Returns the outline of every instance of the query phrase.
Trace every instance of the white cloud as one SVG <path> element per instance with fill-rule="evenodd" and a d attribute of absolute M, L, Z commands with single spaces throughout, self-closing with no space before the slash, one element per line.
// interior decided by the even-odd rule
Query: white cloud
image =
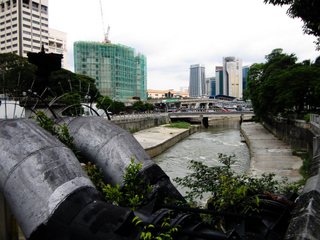
<path fill-rule="evenodd" d="M 109 37 L 113 43 L 119 43 L 134 48 L 146 56 L 148 60 L 148 88 L 155 89 L 178 89 L 189 84 L 189 68 L 191 64 L 202 63 L 206 65 L 206 75 L 210 77 L 215 75 L 215 66 L 222 65 L 222 56 L 235 56 L 243 59 L 245 64 L 265 61 L 264 56 L 270 53 L 274 48 L 283 48 L 286 53 L 296 53 L 300 61 L 307 59 L 315 60 L 320 53 L 315 51 L 315 46 L 313 42 L 317 39 L 313 36 L 303 35 L 300 20 L 289 18 L 286 14 L 286 8 L 276 7 L 272 5 L 265 5 L 262 0 L 200 0 L 196 1 L 186 0 L 138 0 L 134 1 L 128 0 L 102 0 L 105 31 L 110 24 L 110 33 Z M 51 27 L 68 33 L 69 69 L 73 71 L 73 42 L 81 40 L 86 41 L 103 41 L 103 28 L 99 0 L 88 1 L 82 0 L 50 0 L 49 5 L 49 23 Z"/>

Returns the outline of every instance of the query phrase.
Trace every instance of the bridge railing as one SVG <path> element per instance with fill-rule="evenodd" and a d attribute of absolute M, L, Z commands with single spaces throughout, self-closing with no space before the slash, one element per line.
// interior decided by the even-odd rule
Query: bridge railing
<path fill-rule="evenodd" d="M 310 117 L 310 121 L 311 125 L 317 129 L 319 133 L 320 131 L 320 115 L 316 114 L 311 114 Z"/>
<path fill-rule="evenodd" d="M 148 118 L 155 118 L 164 116 L 168 116 L 168 113 L 143 113 L 139 114 L 130 114 L 112 115 L 111 117 L 111 121 L 124 121 L 137 119 Z"/>

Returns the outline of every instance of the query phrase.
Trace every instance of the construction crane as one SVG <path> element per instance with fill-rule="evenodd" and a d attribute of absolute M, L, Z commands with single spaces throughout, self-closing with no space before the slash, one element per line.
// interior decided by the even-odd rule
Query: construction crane
<path fill-rule="evenodd" d="M 103 10 L 102 1 L 100 0 L 100 6 L 101 14 L 103 29 L 104 39 L 104 43 L 111 43 L 111 41 L 109 39 L 110 26 L 108 24 L 108 28 L 106 33 L 105 28 L 103 13 Z"/>

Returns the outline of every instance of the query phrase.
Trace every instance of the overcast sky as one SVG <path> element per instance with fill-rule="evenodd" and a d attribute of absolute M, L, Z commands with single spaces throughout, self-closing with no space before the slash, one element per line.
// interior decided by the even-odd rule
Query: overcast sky
<path fill-rule="evenodd" d="M 258 63 L 265 62 L 265 55 L 269 54 L 274 48 L 282 48 L 287 54 L 296 53 L 299 62 L 308 59 L 314 61 L 320 52 L 315 51 L 314 36 L 304 35 L 302 31 L 302 22 L 298 19 L 291 19 L 286 14 L 287 7 L 281 7 L 270 5 L 265 5 L 262 0 L 160 0 L 102 0 L 103 10 L 103 22 L 102 18 L 99 0 L 49 0 L 49 27 L 66 32 L 68 39 L 68 69 L 74 72 L 73 59 L 73 42 L 78 41 L 93 41 L 100 42 L 104 40 L 104 31 L 110 26 L 109 38 L 112 43 L 125 45 L 133 48 L 147 57 L 147 70 L 148 89 L 165 90 L 169 89 L 180 90 L 180 87 L 189 85 L 189 78 L 190 64 L 205 64 L 207 77 L 215 77 L 215 66 L 222 66 L 222 57 L 233 56 L 243 59 L 243 66 Z"/>

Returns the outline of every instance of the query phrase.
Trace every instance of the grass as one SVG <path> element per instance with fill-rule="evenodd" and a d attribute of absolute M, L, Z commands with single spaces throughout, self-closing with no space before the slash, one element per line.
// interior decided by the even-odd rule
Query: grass
<path fill-rule="evenodd" d="M 293 150 L 292 154 L 299 157 L 303 160 L 303 163 L 299 170 L 299 172 L 302 176 L 303 177 L 303 181 L 305 181 L 309 178 L 308 177 L 312 164 L 312 160 L 314 160 L 310 157 L 308 152 L 302 152 L 297 150 Z"/>
<path fill-rule="evenodd" d="M 177 128 L 189 129 L 193 127 L 195 127 L 190 124 L 191 123 L 186 122 L 182 122 L 179 121 L 171 123 L 168 125 L 166 125 L 166 127 Z"/>
<path fill-rule="evenodd" d="M 134 129 L 130 129 L 130 133 L 132 134 L 138 132 L 140 130 L 136 128 L 132 128 Z"/>

